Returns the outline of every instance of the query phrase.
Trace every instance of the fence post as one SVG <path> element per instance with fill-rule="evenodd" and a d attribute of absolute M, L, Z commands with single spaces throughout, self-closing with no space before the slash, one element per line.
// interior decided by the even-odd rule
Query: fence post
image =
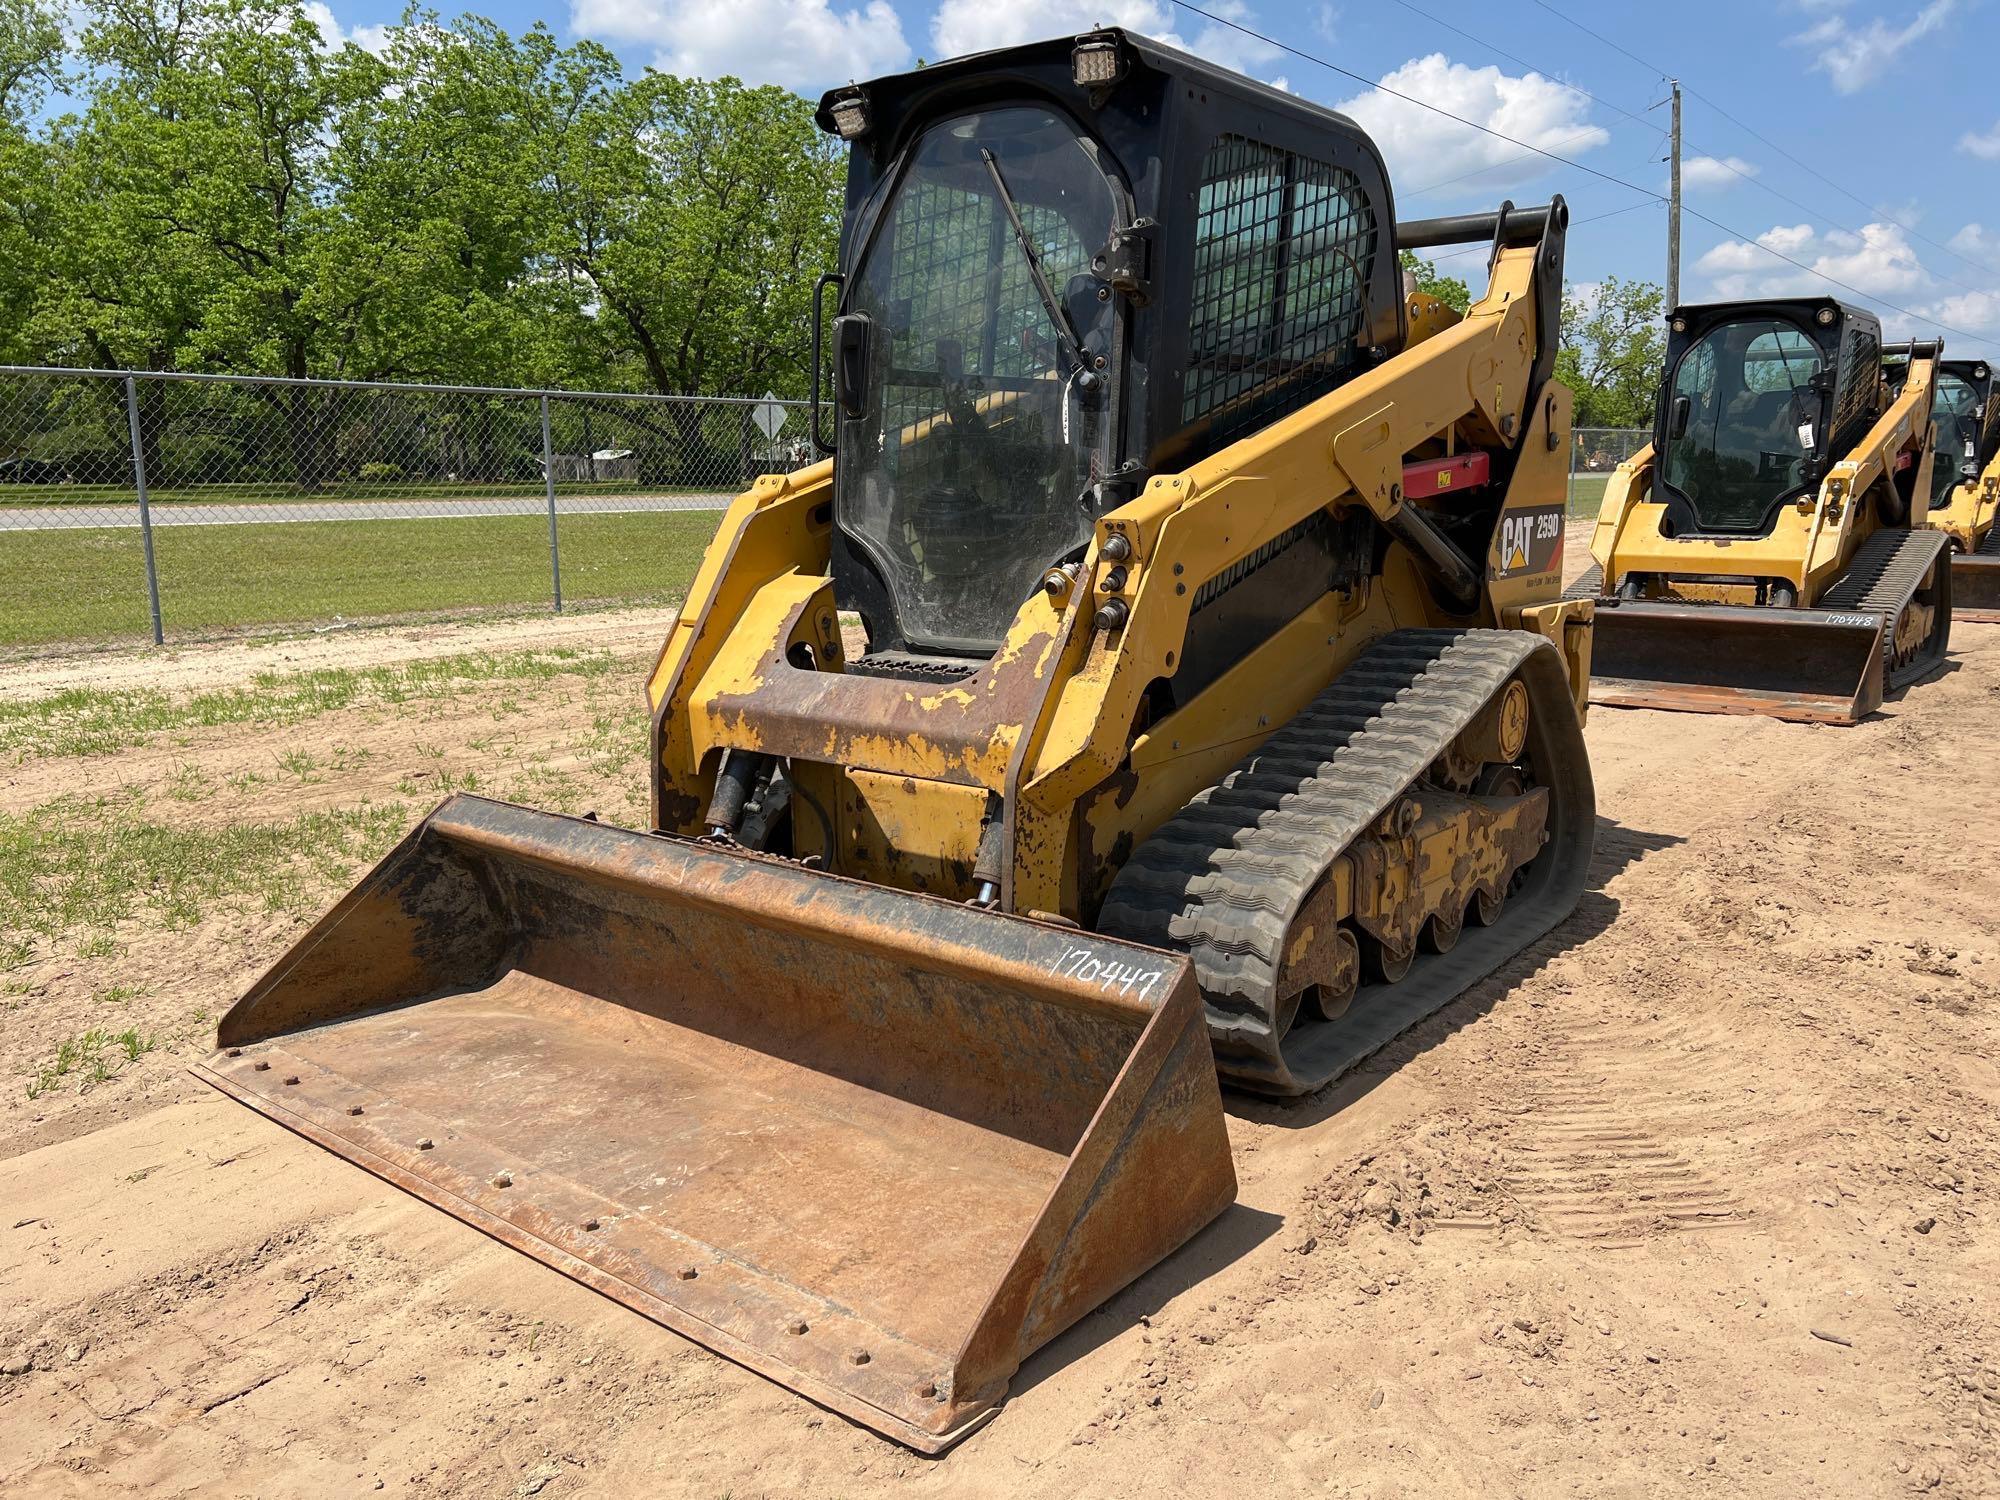
<path fill-rule="evenodd" d="M 163 628 L 144 454 L 140 414 L 136 394 L 136 380 L 129 372 L 124 381 L 137 501 L 139 512 L 149 604 L 152 638 L 155 645 L 164 645 Z"/>
<path fill-rule="evenodd" d="M 540 397 L 540 411 L 543 455 L 545 472 L 550 555 L 553 591 L 553 612 L 561 613 L 563 607 L 560 568 L 553 447 L 552 443 L 549 398 L 544 392 Z"/>

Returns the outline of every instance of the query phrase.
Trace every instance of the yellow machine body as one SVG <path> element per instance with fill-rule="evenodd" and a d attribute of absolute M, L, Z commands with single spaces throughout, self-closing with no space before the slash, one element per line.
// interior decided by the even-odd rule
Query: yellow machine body
<path fill-rule="evenodd" d="M 226 1014 L 202 1076 L 244 1103 L 649 1317 L 915 1449 L 940 1452 L 993 1414 L 1023 1359 L 1221 1215 L 1235 1195 L 1219 1079 L 1279 1096 L 1316 1089 L 1551 930 L 1582 893 L 1596 821 L 1582 734 L 1593 604 L 1561 597 L 1569 394 L 1553 380 L 1564 205 L 1393 225 L 1384 168 L 1353 122 L 1123 32 L 1107 32 L 958 61 L 828 95 L 821 122 L 855 141 L 833 361 L 839 456 L 757 481 L 728 508 L 651 672 L 653 823 L 640 832 L 464 796 L 441 805 Z M 1199 415 L 1162 374 L 1121 380 L 1125 342 L 1182 340 L 1213 265 L 1151 217 L 1197 197 L 1201 173 L 1264 181 L 1245 122 L 1290 145 L 1300 204 L 1357 246 L 1262 279 L 1272 322 L 1256 347 L 1219 340 L 1194 352 L 1225 393 Z M 1490 284 L 1468 312 L 1396 302 L 1397 245 L 1491 244 Z M 1080 479 L 1022 509 L 1075 538 L 1023 557 L 992 516 L 1030 462 Z M 869 283 L 870 243 L 896 245 L 907 221 L 951 251 Z M 891 520 L 856 539 L 876 476 L 922 471 Z M 908 336 L 929 309 L 971 305 L 988 337 Z M 921 589 L 928 640 L 875 581 L 892 570 Z M 1203 157 L 1159 155 L 1176 131 L 1216 142 Z M 977 596 L 1006 606 L 989 640 L 970 622 Z M 1231 245 L 1237 266 L 1271 269 L 1267 241 Z M 870 396 L 898 368 L 915 397 Z M 1303 328 L 1320 341 L 1302 356 L 1276 347 Z"/>
<path fill-rule="evenodd" d="M 1932 410 L 1937 429 L 1935 449 L 1936 470 L 1925 524 L 1949 537 L 1954 617 L 1980 623 L 2000 623 L 2000 468 L 2000 380 L 1987 360 L 1947 361 L 1941 369 Z"/>
<path fill-rule="evenodd" d="M 1572 592 L 1597 602 L 1593 703 L 1728 713 L 1758 713 L 1802 721 L 1850 723 L 1875 710 L 1886 692 L 1936 668 L 1943 651 L 1952 606 L 1938 548 L 1912 529 L 1911 515 L 1929 492 L 1933 458 L 1930 408 L 1937 353 L 1916 350 L 1901 388 L 1877 403 L 1856 437 L 1826 457 L 1819 479 L 1771 508 L 1756 530 L 1729 535 L 1676 524 L 1675 508 L 1663 493 L 1658 437 L 1618 466 L 1607 485 L 1590 543 L 1593 568 Z M 1889 606 L 1876 596 L 1900 568 L 1918 579 Z M 1663 423 L 1674 419 L 1663 395 Z"/>

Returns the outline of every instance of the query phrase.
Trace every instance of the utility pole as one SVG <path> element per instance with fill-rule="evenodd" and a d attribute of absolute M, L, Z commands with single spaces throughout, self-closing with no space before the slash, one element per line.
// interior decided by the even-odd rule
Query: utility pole
<path fill-rule="evenodd" d="M 1679 305 L 1681 226 L 1682 99 L 1681 88 L 1677 79 L 1671 81 L 1672 97 L 1670 164 L 1670 199 L 1669 203 L 1666 301 L 1669 312 Z"/>

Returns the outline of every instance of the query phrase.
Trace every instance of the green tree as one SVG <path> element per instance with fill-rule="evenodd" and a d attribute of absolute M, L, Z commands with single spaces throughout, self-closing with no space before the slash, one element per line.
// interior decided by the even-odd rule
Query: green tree
<path fill-rule="evenodd" d="M 1658 284 L 1611 276 L 1582 293 L 1566 286 L 1563 300 L 1561 341 L 1555 373 L 1575 393 L 1575 427 L 1643 427 L 1651 424 L 1664 349 L 1664 291 Z"/>
<path fill-rule="evenodd" d="M 0 360 L 16 361 L 32 357 L 33 343 L 27 324 L 49 273 L 47 217 L 50 203 L 49 147 L 30 126 L 52 87 L 62 81 L 64 46 L 58 12 L 41 0 L 0 0 Z"/>
<path fill-rule="evenodd" d="M 603 76 L 572 73 L 551 106 L 562 130 L 548 180 L 551 270 L 575 280 L 596 310 L 596 327 L 612 359 L 634 362 L 639 385 L 664 394 L 738 394 L 770 388 L 802 394 L 808 381 L 803 346 L 813 280 L 835 262 L 843 168 L 841 153 L 815 126 L 812 105 L 784 89 L 649 74 L 620 89 Z"/>
<path fill-rule="evenodd" d="M 1442 275 L 1433 262 L 1421 259 L 1412 251 L 1402 250 L 1399 254 L 1400 269 L 1414 277 L 1417 291 L 1434 297 L 1461 314 L 1468 310 L 1471 300 L 1469 288 L 1464 281 Z"/>
<path fill-rule="evenodd" d="M 71 114 L 45 119 L 38 90 L 63 59 L 53 0 L 0 0 L 0 342 L 15 357 L 116 367 L 497 384 L 586 384 L 678 394 L 803 392 L 803 330 L 814 277 L 834 261 L 842 183 L 841 152 L 816 129 L 809 104 L 784 90 L 649 75 L 627 80 L 612 54 L 586 41 L 564 49 L 539 25 L 518 38 L 477 17 L 446 23 L 430 11 L 409 11 L 378 55 L 322 36 L 298 0 L 80 0 Z M 273 392 L 263 399 L 285 404 L 300 481 L 316 485 L 330 461 L 311 393 Z"/>

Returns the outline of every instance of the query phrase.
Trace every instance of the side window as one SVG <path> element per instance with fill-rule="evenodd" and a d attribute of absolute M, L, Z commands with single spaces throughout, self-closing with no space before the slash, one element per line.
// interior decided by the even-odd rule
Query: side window
<path fill-rule="evenodd" d="M 1374 213 L 1355 175 L 1335 166 L 1236 136 L 1222 136 L 1206 154 L 1197 204 L 1189 359 L 1183 390 L 1183 421 L 1211 416 L 1223 437 L 1305 404 L 1349 378 L 1361 356 L 1356 339 L 1365 325 L 1367 281 L 1378 242 Z"/>

